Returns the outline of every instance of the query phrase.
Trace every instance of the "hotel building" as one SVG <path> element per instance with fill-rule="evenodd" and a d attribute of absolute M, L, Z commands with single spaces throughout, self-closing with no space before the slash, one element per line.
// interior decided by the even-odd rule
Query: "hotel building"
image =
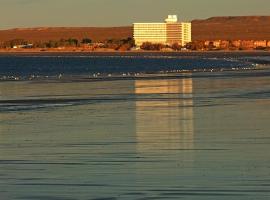
<path fill-rule="evenodd" d="M 175 15 L 169 15 L 167 19 L 166 19 L 164 23 L 134 23 L 133 25 L 134 31 L 133 35 L 135 42 L 136 46 L 141 46 L 144 42 L 158 43 L 166 45 L 171 45 L 175 43 L 177 43 L 183 46 L 190 42 L 191 42 L 192 38 L 191 37 L 191 23 L 183 22 L 178 22 L 177 16 Z"/>

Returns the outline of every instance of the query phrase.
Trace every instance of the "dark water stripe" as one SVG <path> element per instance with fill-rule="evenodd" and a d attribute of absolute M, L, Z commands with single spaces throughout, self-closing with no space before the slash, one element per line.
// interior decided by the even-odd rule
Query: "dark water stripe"
<path fill-rule="evenodd" d="M 115 197 L 105 197 L 103 198 L 94 198 L 90 200 L 117 200 L 117 198 Z"/>
<path fill-rule="evenodd" d="M 161 93 L 151 94 L 153 93 L 149 94 L 141 95 L 129 94 L 125 96 L 119 97 L 118 96 L 120 95 L 107 95 L 110 97 L 102 97 L 82 98 L 62 98 L 34 99 L 36 98 L 30 99 L 16 99 L 4 100 L 0 100 L 0 103 L 13 105 L 17 103 L 23 104 L 44 103 L 56 103 L 54 102 L 61 103 L 70 102 L 91 101 L 116 101 L 127 100 L 131 99 L 132 100 L 134 99 L 139 101 L 140 100 L 146 101 L 165 100 L 180 100 L 182 99 L 186 100 L 190 100 L 194 98 L 190 97 L 187 97 L 180 93 L 165 93 L 159 94 Z M 154 95 L 158 95 L 162 97 L 159 97 Z M 175 95 L 180 95 L 176 97 L 175 96 Z"/>
<path fill-rule="evenodd" d="M 111 187 L 111 185 L 105 184 L 91 184 L 87 183 L 83 184 L 73 184 L 57 183 L 15 183 L 17 184 L 13 184 L 11 185 L 16 185 L 21 186 L 19 185 L 28 186 L 58 186 L 75 187 Z"/>
<path fill-rule="evenodd" d="M 225 193 L 217 193 L 219 192 L 214 193 L 210 193 L 204 192 L 198 193 L 194 192 L 190 193 L 186 192 L 176 192 L 174 193 L 162 193 L 159 195 L 164 196 L 249 196 L 246 194 L 241 194 Z"/>
<path fill-rule="evenodd" d="M 25 144 L 0 144 L 0 148 L 14 147 L 27 148 L 33 148 L 40 147 L 38 148 L 45 147 L 51 147 L 49 148 L 58 147 L 74 147 L 93 146 L 108 146 L 123 145 L 128 144 L 126 145 L 130 145 L 139 143 L 136 141 L 124 142 L 118 141 L 120 142 L 100 142 L 84 143 L 72 144 L 74 143 L 66 144 L 55 144 L 43 143 Z M 136 154 L 133 152 L 125 152 L 125 154 Z M 10 160 L 13 161 L 25 161 L 23 160 Z M 3 161 L 10 161 L 8 160 L 0 160 L 0 162 Z M 116 154 L 113 152 L 109 153 L 107 154 Z M 26 141 L 29 142 L 33 142 L 31 141 Z M 146 142 L 143 143 L 146 144 Z"/>
<path fill-rule="evenodd" d="M 64 196 L 63 197 L 47 196 L 26 196 L 22 197 L 18 197 L 15 199 L 22 200 L 79 200 L 77 199 Z"/>
<path fill-rule="evenodd" d="M 156 200 L 171 199 L 175 199 L 175 197 L 167 196 L 163 196 L 161 197 L 148 197 L 138 198 L 135 200 Z M 179 197 L 178 195 L 177 199 L 181 199 L 185 197 Z"/>
<path fill-rule="evenodd" d="M 129 192 L 127 193 L 121 194 L 125 196 L 127 195 L 130 196 L 139 196 L 146 195 L 146 193 L 140 192 Z"/>
<path fill-rule="evenodd" d="M 270 190 L 264 189 L 266 190 L 260 189 L 226 189 L 159 189 L 156 189 L 152 190 L 147 190 L 150 192 L 154 192 L 171 193 L 183 192 L 194 193 L 192 192 L 199 193 L 205 193 L 203 192 L 212 193 L 220 192 L 227 193 L 257 193 L 255 192 L 262 193 L 270 193 Z"/>
<path fill-rule="evenodd" d="M 58 162 L 60 163 L 50 162 L 10 162 L 6 161 L 8 162 L 0 162 L 0 165 L 87 165 L 84 163 L 67 163 L 61 162 L 63 163 Z"/>
<path fill-rule="evenodd" d="M 80 200 L 78 199 L 66 197 L 62 197 L 46 196 L 27 196 L 23 197 L 19 197 L 15 199 L 22 200 L 33 200 L 31 199 L 38 200 Z M 98 198 L 88 199 L 91 200 L 115 200 L 118 198 L 112 197 L 105 197 L 103 198 Z"/>
<path fill-rule="evenodd" d="M 160 150 L 173 151 L 228 151 L 233 149 L 162 149 Z"/>
<path fill-rule="evenodd" d="M 76 163 L 58 162 L 7 162 L 1 162 L 0 165 L 72 165 L 70 166 L 75 165 L 73 166 L 80 165 L 89 165 L 89 163 L 93 163 L 96 164 L 96 163 L 100 165 L 104 164 L 119 163 L 156 163 L 165 162 L 169 162 L 172 160 L 167 160 L 167 159 L 165 160 L 104 160 L 84 160 L 84 162 Z"/>
<path fill-rule="evenodd" d="M 211 99 L 223 99 L 230 98 L 228 99 L 250 98 L 252 97 L 257 98 L 266 97 L 270 97 L 270 90 L 265 90 L 263 91 L 251 92 L 247 92 L 239 94 L 221 95 L 217 96 L 199 97 L 191 97 L 181 96 L 184 94 L 178 93 L 167 93 L 158 94 L 160 93 L 152 94 L 138 95 L 130 94 L 123 97 L 119 97 L 119 95 L 111 95 L 105 98 L 104 97 L 80 98 L 61 98 L 39 99 L 20 99 L 4 100 L 0 100 L 0 107 L 2 103 L 2 106 L 12 106 L 27 105 L 50 104 L 72 103 L 85 102 L 102 102 L 125 101 L 154 101 L 164 101 L 187 100 L 201 101 L 206 100 L 210 103 Z M 153 95 L 163 95 L 160 97 L 156 97 Z M 202 105 L 195 105 L 189 107 L 200 106 L 204 106 Z M 174 95 L 179 95 L 175 98 Z M 216 105 L 221 105 L 220 103 Z"/>

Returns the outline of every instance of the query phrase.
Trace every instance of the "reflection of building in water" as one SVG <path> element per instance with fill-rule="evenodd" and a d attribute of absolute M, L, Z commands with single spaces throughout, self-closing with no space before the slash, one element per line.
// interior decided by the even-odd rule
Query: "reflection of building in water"
<path fill-rule="evenodd" d="M 138 145 L 137 150 L 142 153 L 146 152 L 159 150 L 186 149 L 193 149 L 193 136 L 194 132 L 193 125 L 193 105 L 192 94 L 193 90 L 192 79 L 179 79 L 177 80 L 139 80 L 135 82 L 135 92 L 138 98 L 136 102 L 136 133 Z"/>

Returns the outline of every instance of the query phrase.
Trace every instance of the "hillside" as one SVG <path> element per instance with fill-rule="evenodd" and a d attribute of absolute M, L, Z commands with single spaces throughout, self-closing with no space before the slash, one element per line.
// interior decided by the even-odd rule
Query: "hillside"
<path fill-rule="evenodd" d="M 17 29 L 13 29 L 0 31 L 0 41 L 6 41 L 14 39 L 22 39 L 33 42 L 38 41 L 42 41 L 57 40 L 64 39 L 75 38 L 80 40 L 84 38 L 90 38 L 94 41 L 102 41 L 106 39 L 120 39 L 132 36 L 132 27 L 110 27 L 106 28 L 86 27 L 73 28 L 71 27 L 59 27 L 55 28 L 51 27 L 46 28 L 42 27 L 43 28 L 33 28 Z"/>
<path fill-rule="evenodd" d="M 193 36 L 193 40 L 213 40 L 217 39 L 232 40 L 270 40 L 270 16 L 251 16 L 245 17 L 215 17 L 204 20 L 192 20 Z"/>
<path fill-rule="evenodd" d="M 217 39 L 236 40 L 240 39 L 243 40 L 270 40 L 270 16 L 251 16 L 245 17 L 213 17 L 208 19 L 202 20 L 192 20 L 193 40 L 213 40 Z M 75 38 L 80 40 L 83 38 L 90 38 L 95 41 L 102 41 L 106 39 L 120 39 L 130 37 L 132 37 L 132 27 L 118 27 L 98 28 L 92 27 L 70 28 L 67 27 L 51 28 L 50 27 L 46 28 L 30 28 L 20 29 L 0 30 L 0 41 L 6 41 L 14 39 L 24 39 L 32 42 L 39 41 L 58 40 L 62 39 Z"/>

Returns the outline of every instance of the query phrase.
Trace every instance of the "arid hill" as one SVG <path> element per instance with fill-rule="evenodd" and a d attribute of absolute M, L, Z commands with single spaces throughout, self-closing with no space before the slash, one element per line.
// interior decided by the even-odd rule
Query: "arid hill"
<path fill-rule="evenodd" d="M 215 17 L 204 20 L 192 20 L 193 40 L 214 40 L 218 39 L 231 40 L 270 40 L 270 16 L 249 16 L 245 17 Z M 75 38 L 80 40 L 83 38 L 90 38 L 94 41 L 102 41 L 108 39 L 121 39 L 129 37 L 132 37 L 132 27 L 119 27 L 97 28 L 92 27 L 70 28 L 63 27 L 55 28 L 46 28 L 30 28 L 20 29 L 0 30 L 0 41 L 6 41 L 14 39 L 23 39 L 31 42 L 40 41 L 58 40 L 62 39 Z"/>
<path fill-rule="evenodd" d="M 231 40 L 270 40 L 270 16 L 245 16 L 241 17 L 215 17 L 204 20 L 192 20 L 193 36 L 193 40 L 214 40 L 218 39 Z"/>
<path fill-rule="evenodd" d="M 49 27 L 47 28 L 43 27 L 41 28 L 35 28 L 13 29 L 0 31 L 0 41 L 6 41 L 14 39 L 23 39 L 27 41 L 35 42 L 39 41 L 44 42 L 44 41 L 65 39 L 74 38 L 80 40 L 84 38 L 90 38 L 94 41 L 102 41 L 108 39 L 120 39 L 130 37 L 132 37 L 132 27 L 110 27 L 106 28 L 86 27 L 80 27 L 76 28 L 68 27 L 56 27 L 58 28 Z"/>

